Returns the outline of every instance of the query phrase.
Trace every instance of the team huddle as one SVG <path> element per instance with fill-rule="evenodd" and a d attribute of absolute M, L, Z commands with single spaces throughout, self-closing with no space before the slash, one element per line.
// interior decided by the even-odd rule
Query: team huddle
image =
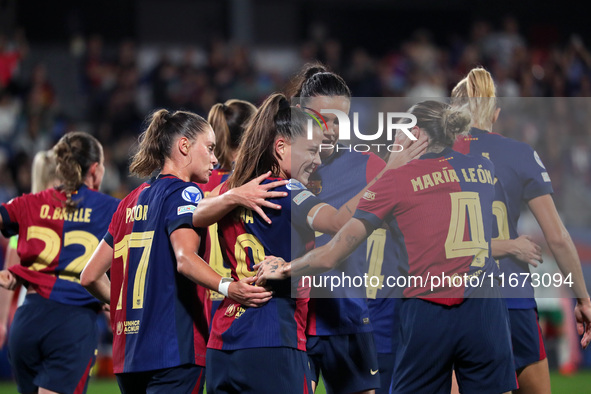
<path fill-rule="evenodd" d="M 572 278 L 577 325 L 583 348 L 591 341 L 591 306 L 577 252 L 553 204 L 551 182 L 541 160 L 530 146 L 491 132 L 499 113 L 493 80 L 486 70 L 476 67 L 453 89 L 451 103 L 428 100 L 400 110 L 412 115 L 417 122 L 395 138 L 401 152 L 391 153 L 386 161 L 374 154 L 339 149 L 339 120 L 333 110 L 350 113 L 352 96 L 343 78 L 319 65 L 306 66 L 285 93 L 273 93 L 258 107 L 238 99 L 213 106 L 207 120 L 191 112 L 160 109 L 151 114 L 130 165 L 130 173 L 147 180 L 121 201 L 98 192 L 105 172 L 101 142 L 85 132 L 67 132 L 45 157 L 44 171 L 32 173 L 39 183 L 37 190 L 0 205 L 0 228 L 5 236 L 18 236 L 17 253 L 20 260 L 0 272 L 0 286 L 12 290 L 23 284 L 27 289 L 26 299 L 16 312 L 8 338 L 9 356 L 20 393 L 85 393 L 98 339 L 97 316 L 108 309 L 113 336 L 113 369 L 122 393 L 201 393 L 255 393 L 314 393 L 321 376 L 328 393 L 460 393 L 550 392 L 549 372 L 531 282 L 518 287 L 500 286 L 499 275 L 525 273 L 542 258 L 540 246 L 516 231 L 522 203 L 526 203 L 536 218 L 563 274 Z M 487 286 L 441 284 L 429 287 L 410 281 L 405 288 L 336 288 L 328 298 L 322 290 L 305 284 L 305 276 L 333 277 L 344 273 L 359 276 L 431 278 L 435 277 L 488 279 Z M 311 122 L 323 110 L 322 122 Z"/>

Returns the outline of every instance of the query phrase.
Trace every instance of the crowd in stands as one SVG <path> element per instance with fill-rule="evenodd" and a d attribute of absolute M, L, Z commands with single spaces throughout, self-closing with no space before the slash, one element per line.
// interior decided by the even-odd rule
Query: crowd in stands
<path fill-rule="evenodd" d="M 521 124 L 502 117 L 497 132 L 529 143 L 535 147 L 547 166 L 555 188 L 557 205 L 570 225 L 585 226 L 591 224 L 591 214 L 581 214 L 580 205 L 569 211 L 576 203 L 589 204 L 591 193 L 591 132 L 586 125 L 590 102 L 576 97 L 591 97 L 591 53 L 580 37 L 574 34 L 564 41 L 543 45 L 522 34 L 515 19 L 507 16 L 499 27 L 485 21 L 474 22 L 468 37 L 453 36 L 445 45 L 436 44 L 433 31 L 418 30 L 409 34 L 402 44 L 377 57 L 362 48 L 349 48 L 337 39 L 324 37 L 310 40 L 291 50 L 293 60 L 275 69 L 266 65 L 259 48 L 239 45 L 216 39 L 206 46 L 184 48 L 175 56 L 165 49 L 160 49 L 150 62 L 145 61 L 146 47 L 126 38 L 116 43 L 107 43 L 98 35 L 73 39 L 67 53 L 77 65 L 77 75 L 67 75 L 77 86 L 74 96 L 60 101 L 58 80 L 52 76 L 45 60 L 23 67 L 36 51 L 35 43 L 27 43 L 22 30 L 12 35 L 0 35 L 0 202 L 30 190 L 30 162 L 35 152 L 49 147 L 67 130 L 82 129 L 96 135 L 104 146 L 107 171 L 103 187 L 106 192 L 121 197 L 136 186 L 138 181 L 130 177 L 127 170 L 129 157 L 145 116 L 155 108 L 186 109 L 205 116 L 213 104 L 232 98 L 239 98 L 258 104 L 270 93 L 285 88 L 293 72 L 306 62 L 319 60 L 345 78 L 355 97 L 448 97 L 451 89 L 473 66 L 481 65 L 492 72 L 500 97 L 569 97 L 567 101 L 532 101 L 549 105 L 538 122 Z M 81 111 L 73 116 L 64 108 L 74 102 Z"/>

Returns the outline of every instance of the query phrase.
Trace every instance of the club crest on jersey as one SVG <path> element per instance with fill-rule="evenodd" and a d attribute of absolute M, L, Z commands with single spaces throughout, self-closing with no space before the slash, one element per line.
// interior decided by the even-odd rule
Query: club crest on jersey
<path fill-rule="evenodd" d="M 193 186 L 189 186 L 182 191 L 182 198 L 186 201 L 193 203 L 196 203 L 200 201 L 202 197 L 201 192 L 197 187 Z"/>
<path fill-rule="evenodd" d="M 321 180 L 310 180 L 307 187 L 313 194 L 318 195 L 322 190 L 322 184 Z"/>
<path fill-rule="evenodd" d="M 294 179 L 290 179 L 286 187 L 289 190 L 301 190 L 305 189 L 304 185 L 300 182 Z"/>

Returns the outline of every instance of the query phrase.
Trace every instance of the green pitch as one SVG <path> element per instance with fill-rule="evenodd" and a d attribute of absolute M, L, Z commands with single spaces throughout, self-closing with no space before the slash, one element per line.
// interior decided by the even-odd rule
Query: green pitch
<path fill-rule="evenodd" d="M 589 394 L 591 385 L 591 370 L 583 370 L 572 376 L 563 376 L 555 372 L 551 373 L 552 390 L 553 394 Z M 120 393 L 117 384 L 114 380 L 101 380 L 93 379 L 89 385 L 88 394 L 113 394 Z M 11 382 L 0 382 L 0 393 L 4 394 L 17 393 L 15 384 Z M 321 384 L 315 394 L 325 394 L 324 386 Z"/>

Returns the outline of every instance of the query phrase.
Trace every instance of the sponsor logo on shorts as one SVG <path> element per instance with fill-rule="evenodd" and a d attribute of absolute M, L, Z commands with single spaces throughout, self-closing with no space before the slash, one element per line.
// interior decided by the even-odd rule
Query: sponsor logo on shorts
<path fill-rule="evenodd" d="M 371 375 L 375 375 L 377 374 L 379 370 L 376 370 L 370 369 L 370 373 Z"/>
<path fill-rule="evenodd" d="M 202 197 L 201 191 L 196 187 L 194 186 L 189 186 L 182 191 L 182 198 L 186 201 L 193 203 L 196 203 L 200 201 Z"/>
<path fill-rule="evenodd" d="M 189 205 L 184 205 L 186 206 L 181 206 L 177 208 L 177 215 L 180 215 L 188 213 L 192 213 L 195 211 L 196 207 L 197 206 Z"/>

